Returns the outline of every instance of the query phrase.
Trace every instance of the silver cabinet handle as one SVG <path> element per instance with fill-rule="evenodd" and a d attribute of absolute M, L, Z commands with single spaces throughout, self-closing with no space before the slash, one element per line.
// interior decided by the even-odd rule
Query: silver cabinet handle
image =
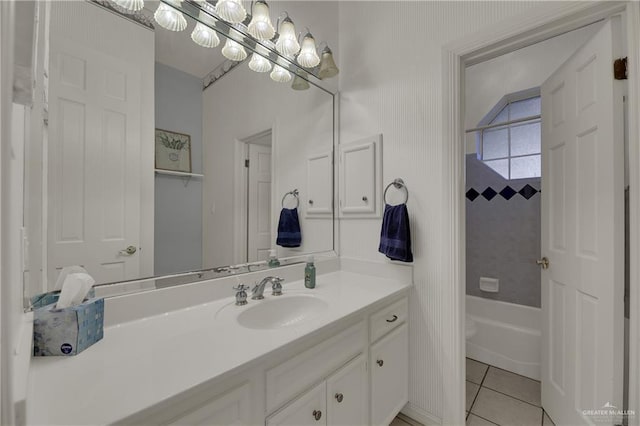
<path fill-rule="evenodd" d="M 543 259 L 536 260 L 536 264 L 542 267 L 542 269 L 546 269 L 545 270 L 549 268 L 549 263 L 550 265 L 549 259 L 546 257 L 541 258 Z"/>
<path fill-rule="evenodd" d="M 131 245 L 126 248 L 127 249 L 121 250 L 120 249 L 119 254 L 128 256 L 132 255 L 136 253 L 137 249 L 135 246 Z"/>
<path fill-rule="evenodd" d="M 384 362 L 383 360 L 377 360 L 376 363 L 381 367 L 383 366 Z"/>
<path fill-rule="evenodd" d="M 312 413 L 315 420 L 318 421 L 320 420 L 322 416 L 322 412 L 319 410 L 314 410 L 313 413 Z"/>
<path fill-rule="evenodd" d="M 340 403 L 342 402 L 344 397 L 342 393 L 337 393 L 335 394 L 335 398 L 339 404 Z"/>
<path fill-rule="evenodd" d="M 362 197 L 362 201 L 367 202 L 368 201 L 368 197 L 364 196 Z"/>
<path fill-rule="evenodd" d="M 307 201 L 309 202 L 308 203 L 311 205 L 313 205 L 314 201 L 311 199 Z"/>
<path fill-rule="evenodd" d="M 399 316 L 395 315 L 394 314 L 392 319 L 386 319 L 386 322 L 391 323 L 395 322 L 398 318 L 398 317 Z"/>

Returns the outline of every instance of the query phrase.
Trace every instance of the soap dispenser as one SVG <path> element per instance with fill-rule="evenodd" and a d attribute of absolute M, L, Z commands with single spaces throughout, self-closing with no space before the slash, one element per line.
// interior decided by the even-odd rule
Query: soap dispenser
<path fill-rule="evenodd" d="M 316 269 L 314 264 L 314 260 L 313 256 L 308 256 L 305 269 L 305 287 L 311 289 L 315 288 L 316 284 Z"/>
<path fill-rule="evenodd" d="M 268 266 L 271 267 L 275 267 L 280 266 L 280 262 L 277 257 L 277 251 L 274 249 L 270 249 L 269 252 Z"/>

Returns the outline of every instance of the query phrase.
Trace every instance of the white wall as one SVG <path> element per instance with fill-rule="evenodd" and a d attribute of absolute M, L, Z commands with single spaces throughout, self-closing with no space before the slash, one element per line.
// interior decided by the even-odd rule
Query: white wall
<path fill-rule="evenodd" d="M 441 289 L 453 283 L 442 281 L 440 230 L 443 216 L 451 213 L 441 210 L 442 164 L 444 160 L 440 147 L 442 132 L 442 45 L 535 7 L 554 8 L 558 3 L 514 2 L 345 2 L 340 4 L 340 54 L 337 63 L 341 70 L 340 142 L 344 143 L 376 133 L 382 133 L 384 138 L 383 167 L 383 181 L 385 185 L 397 176 L 404 179 L 410 191 L 409 208 L 414 249 L 414 288 L 410 297 L 410 402 L 407 412 L 426 422 L 439 422 L 450 403 L 444 395 L 442 373 L 453 355 L 442 353 L 441 319 L 444 307 L 441 302 Z M 377 252 L 381 220 L 343 220 L 340 224 L 340 255 L 385 262 L 385 257 Z"/>
<path fill-rule="evenodd" d="M 600 28 L 603 23 L 596 23 L 591 25 L 536 44 L 469 67 L 465 70 L 465 129 L 475 128 L 482 119 L 505 95 L 516 92 L 540 86 L 545 80 Z M 475 133 L 468 133 L 467 138 L 467 154 L 476 152 Z"/>

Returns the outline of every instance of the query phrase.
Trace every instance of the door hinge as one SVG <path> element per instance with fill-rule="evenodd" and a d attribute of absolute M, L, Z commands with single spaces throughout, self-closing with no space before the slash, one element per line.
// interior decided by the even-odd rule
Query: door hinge
<path fill-rule="evenodd" d="M 614 60 L 613 68 L 614 72 L 614 78 L 617 80 L 626 80 L 627 78 L 627 57 L 623 57 L 625 58 L 621 58 Z"/>
<path fill-rule="evenodd" d="M 245 159 L 244 166 L 247 168 L 249 168 L 250 161 L 249 159 Z"/>

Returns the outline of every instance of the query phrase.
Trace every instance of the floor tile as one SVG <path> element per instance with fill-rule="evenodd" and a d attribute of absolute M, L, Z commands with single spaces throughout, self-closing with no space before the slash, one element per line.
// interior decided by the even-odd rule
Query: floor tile
<path fill-rule="evenodd" d="M 397 417 L 397 418 L 405 423 L 409 426 L 424 426 L 423 424 L 407 416 L 402 413 L 399 413 Z"/>
<path fill-rule="evenodd" d="M 479 417 L 472 414 L 471 413 L 467 419 L 466 424 L 468 426 L 494 426 L 495 424 L 491 422 Z"/>
<path fill-rule="evenodd" d="M 541 391 L 540 382 L 535 380 L 493 367 L 490 367 L 483 382 L 483 386 L 514 397 L 537 406 L 541 406 Z"/>
<path fill-rule="evenodd" d="M 488 367 L 489 366 L 485 364 L 468 358 L 466 360 L 466 380 L 470 381 L 477 384 L 481 384 Z"/>
<path fill-rule="evenodd" d="M 544 412 L 542 426 L 556 426 L 546 412 Z"/>
<path fill-rule="evenodd" d="M 410 426 L 410 425 L 397 417 L 396 416 L 389 426 Z"/>
<path fill-rule="evenodd" d="M 542 409 L 508 396 L 483 387 L 480 391 L 470 412 L 500 425 L 519 426 L 540 426 L 542 418 Z"/>
<path fill-rule="evenodd" d="M 466 381 L 466 411 L 469 411 L 480 388 L 480 386 L 469 381 Z"/>

